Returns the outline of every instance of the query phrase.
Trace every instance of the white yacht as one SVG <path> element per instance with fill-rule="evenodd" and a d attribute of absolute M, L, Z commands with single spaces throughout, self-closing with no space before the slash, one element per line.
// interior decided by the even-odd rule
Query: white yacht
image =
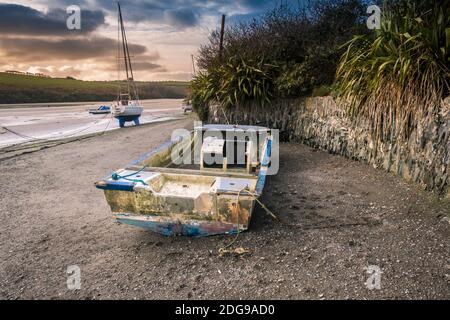
<path fill-rule="evenodd" d="M 120 127 L 124 127 L 126 122 L 132 121 L 137 125 L 139 125 L 139 118 L 143 112 L 143 108 L 139 100 L 138 90 L 135 82 L 129 51 L 125 29 L 124 27 L 120 3 L 118 3 L 118 33 L 117 64 L 119 77 L 121 73 L 121 63 L 123 57 L 124 64 L 124 69 L 126 76 L 126 81 L 120 81 L 119 78 L 118 95 L 117 99 L 112 106 L 112 115 L 119 120 Z"/>

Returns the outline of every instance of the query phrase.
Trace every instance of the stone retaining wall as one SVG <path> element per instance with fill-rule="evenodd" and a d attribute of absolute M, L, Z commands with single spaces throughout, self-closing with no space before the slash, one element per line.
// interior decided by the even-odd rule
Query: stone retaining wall
<path fill-rule="evenodd" d="M 417 183 L 442 195 L 450 197 L 449 175 L 450 169 L 450 97 L 443 101 L 441 110 L 422 119 L 407 141 L 402 141 L 394 136 L 388 141 L 383 141 L 371 135 L 368 129 L 368 121 L 360 118 L 357 122 L 350 119 L 343 108 L 336 103 L 332 97 L 318 97 L 299 100 L 281 100 L 265 106 L 252 105 L 236 110 L 224 110 L 216 106 L 210 106 L 209 123 L 232 123 L 261 125 L 280 129 L 280 136 L 281 140 L 302 142 L 315 147 L 371 164 L 377 168 L 381 168 L 398 175 L 409 181 Z"/>

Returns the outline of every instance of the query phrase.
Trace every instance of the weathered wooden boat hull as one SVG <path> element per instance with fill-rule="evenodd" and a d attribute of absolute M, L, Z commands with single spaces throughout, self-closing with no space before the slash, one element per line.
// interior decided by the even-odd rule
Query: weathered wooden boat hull
<path fill-rule="evenodd" d="M 262 193 L 264 186 L 271 154 L 271 139 L 266 139 L 261 150 L 260 156 L 261 160 L 256 171 L 211 169 L 190 169 L 169 167 L 171 151 L 178 142 L 168 142 L 141 157 L 125 169 L 121 169 L 110 176 L 96 183 L 96 188 L 104 190 L 105 197 L 117 222 L 146 229 L 167 236 L 175 236 L 179 235 L 196 237 L 223 234 L 234 234 L 248 229 L 256 200 Z"/>
<path fill-rule="evenodd" d="M 168 236 L 176 235 L 193 236 L 205 236 L 221 234 L 233 234 L 247 230 L 250 222 L 255 201 L 253 196 L 242 192 L 239 197 L 235 194 L 219 194 L 212 192 L 201 194 L 195 198 L 158 195 L 144 190 L 137 190 L 131 185 L 122 183 L 103 187 L 105 196 L 116 220 L 120 223 L 143 228 Z"/>

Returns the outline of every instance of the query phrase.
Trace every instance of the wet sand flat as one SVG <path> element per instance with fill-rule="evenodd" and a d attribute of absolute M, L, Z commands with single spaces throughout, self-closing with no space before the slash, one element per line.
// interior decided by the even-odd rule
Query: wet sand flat
<path fill-rule="evenodd" d="M 102 114 L 94 115 L 88 113 L 87 109 L 94 108 L 104 105 L 109 105 L 112 103 L 104 102 L 91 102 L 93 103 L 39 104 L 17 105 L 8 106 L 6 105 L 0 105 L 0 126 L 10 129 L 19 134 L 16 134 L 0 129 L 0 147 L 32 141 L 35 139 L 52 139 L 72 137 L 98 132 L 114 130 L 119 128 L 118 121 L 109 114 Z M 182 104 L 182 99 L 152 99 L 152 100 L 141 100 L 144 110 L 140 120 L 142 124 L 162 121 L 180 116 L 184 113 L 181 108 Z M 126 125 L 133 125 L 131 122 Z"/>

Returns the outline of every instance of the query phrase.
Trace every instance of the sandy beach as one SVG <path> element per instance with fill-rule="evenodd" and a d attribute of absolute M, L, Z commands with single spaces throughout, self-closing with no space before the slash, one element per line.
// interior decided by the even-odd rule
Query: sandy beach
<path fill-rule="evenodd" d="M 446 299 L 450 298 L 450 224 L 448 219 L 449 203 L 438 199 L 433 195 L 390 175 L 363 164 L 297 144 L 281 144 L 280 174 L 269 178 L 262 201 L 281 218 L 295 226 L 282 225 L 271 218 L 259 207 L 254 214 L 249 231 L 239 235 L 234 246 L 246 248 L 251 253 L 240 256 L 219 257 L 218 250 L 233 241 L 233 236 L 217 236 L 206 238 L 168 238 L 139 229 L 115 223 L 101 191 L 94 188 L 93 183 L 168 139 L 173 129 L 193 127 L 193 118 L 127 128 L 2 160 L 0 164 L 2 175 L 0 187 L 0 299 L 160 299 L 164 298 L 213 299 L 370 299 Z M 81 290 L 70 291 L 67 287 L 67 267 L 75 264 L 81 269 Z M 369 290 L 366 284 L 368 278 L 367 267 L 377 265 L 382 272 L 380 289 Z"/>

